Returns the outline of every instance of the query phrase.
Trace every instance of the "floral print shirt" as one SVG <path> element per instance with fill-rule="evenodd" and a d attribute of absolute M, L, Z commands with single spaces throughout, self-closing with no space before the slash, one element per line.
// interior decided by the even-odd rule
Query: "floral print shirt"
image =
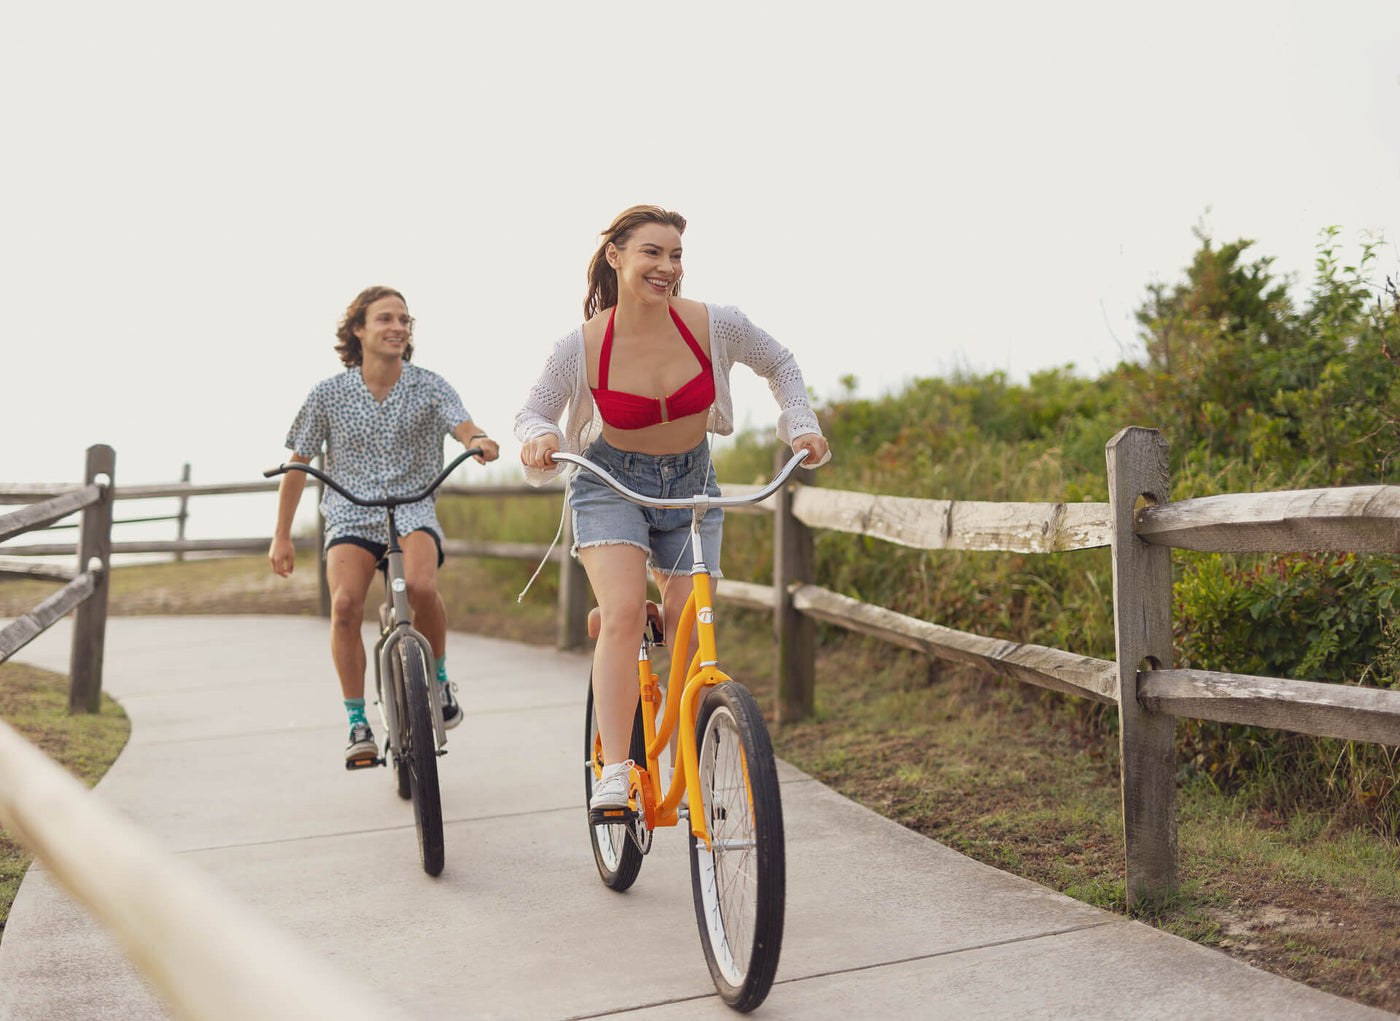
<path fill-rule="evenodd" d="M 367 498 L 416 492 L 431 483 L 444 466 L 444 438 L 470 417 L 455 389 L 440 376 L 410 363 L 382 402 L 375 400 L 356 365 L 314 386 L 288 432 L 286 448 L 308 459 L 325 451 L 325 472 L 352 493 Z M 357 506 L 327 487 L 320 505 L 326 521 L 326 542 L 349 534 L 380 543 L 387 543 L 385 509 Z M 442 539 L 442 530 L 435 516 L 435 495 L 396 509 L 396 526 L 401 535 L 426 527 Z"/>

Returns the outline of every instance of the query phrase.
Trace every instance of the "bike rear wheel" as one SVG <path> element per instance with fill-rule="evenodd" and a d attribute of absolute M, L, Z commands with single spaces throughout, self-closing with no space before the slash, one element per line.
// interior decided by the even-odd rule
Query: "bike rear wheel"
<path fill-rule="evenodd" d="M 421 859 L 424 872 L 434 876 L 440 874 L 444 865 L 444 843 L 435 740 L 432 723 L 428 676 L 422 652 L 415 641 L 405 639 L 396 646 L 396 656 L 400 662 L 406 711 L 400 721 L 401 757 L 409 775 Z"/>
<path fill-rule="evenodd" d="M 617 892 L 627 891 L 637 878 L 642 862 L 642 852 L 629 832 L 630 826 L 623 824 L 608 824 L 594 825 L 589 821 L 590 840 L 599 873 L 605 885 Z M 591 674 L 586 705 L 585 734 L 585 811 L 591 798 L 595 779 L 594 768 L 595 755 L 601 764 L 601 751 L 596 720 L 592 679 Z M 646 751 L 640 703 L 634 718 L 629 754 L 635 762 L 645 765 Z"/>
<path fill-rule="evenodd" d="M 693 894 L 700 937 L 714 985 L 727 1004 L 742 1012 L 759 1006 L 771 989 L 781 948 L 785 906 L 785 852 L 780 794 L 771 742 L 759 708 L 746 687 L 729 680 L 709 689 L 698 715 L 696 729 L 699 781 L 704 806 L 691 806 L 691 811 L 701 811 L 712 843 L 709 849 L 692 834 L 689 838 Z"/>

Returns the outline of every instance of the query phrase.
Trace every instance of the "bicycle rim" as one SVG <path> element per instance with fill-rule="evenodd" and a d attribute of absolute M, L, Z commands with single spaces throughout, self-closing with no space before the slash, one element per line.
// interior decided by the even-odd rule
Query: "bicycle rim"
<path fill-rule="evenodd" d="M 741 1011 L 753 1010 L 765 999 L 772 985 L 781 948 L 785 903 L 785 855 L 779 786 L 768 733 L 753 697 L 743 686 L 731 681 L 717 686 L 708 693 L 697 720 L 698 769 L 705 821 L 711 840 L 710 848 L 692 835 L 690 841 L 692 883 L 697 921 L 707 962 L 718 993 L 729 1005 Z"/>
<path fill-rule="evenodd" d="M 627 825 L 613 824 L 593 825 L 589 822 L 590 840 L 599 874 L 605 885 L 617 892 L 625 891 L 635 882 L 642 863 L 642 852 L 629 834 Z M 595 776 L 594 769 L 595 758 L 601 764 L 601 748 L 598 740 L 591 675 L 586 705 L 584 758 L 585 762 L 585 811 L 591 798 Z M 639 706 L 634 721 L 630 755 L 637 761 L 645 761 L 645 747 Z"/>
<path fill-rule="evenodd" d="M 405 719 L 401 721 L 403 757 L 408 765 L 421 860 L 424 871 L 435 876 L 441 872 L 444 864 L 444 846 L 436 751 L 432 726 L 428 679 L 421 651 L 415 641 L 403 640 L 397 647 L 403 670 L 406 708 Z"/>

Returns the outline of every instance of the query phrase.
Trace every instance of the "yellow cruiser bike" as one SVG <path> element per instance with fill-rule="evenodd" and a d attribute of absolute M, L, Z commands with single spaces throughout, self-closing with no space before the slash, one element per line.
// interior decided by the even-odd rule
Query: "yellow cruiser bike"
<path fill-rule="evenodd" d="M 785 901 L 785 851 L 780 791 L 770 738 L 760 710 L 749 690 L 718 669 L 711 577 L 703 559 L 700 524 L 710 508 L 759 503 L 778 490 L 808 454 L 795 454 L 771 483 L 750 495 L 727 497 L 652 498 L 632 492 L 587 458 L 557 451 L 553 459 L 587 469 L 625 499 L 646 507 L 691 509 L 692 592 L 674 632 L 669 684 L 664 692 L 651 668 L 651 649 L 664 643 L 664 632 L 651 606 L 637 656 L 640 699 L 631 737 L 631 795 L 628 808 L 590 817 L 589 831 L 598 871 L 607 887 L 622 892 L 634 883 L 657 826 L 674 826 L 689 817 L 692 890 L 701 942 L 714 984 L 724 1001 L 739 1011 L 750 1011 L 765 1000 L 774 979 L 782 941 Z M 603 766 L 590 680 L 585 723 L 585 806 Z M 678 730 L 680 756 L 668 790 L 662 791 L 658 757 Z M 688 663 L 685 657 L 698 628 L 698 652 Z"/>

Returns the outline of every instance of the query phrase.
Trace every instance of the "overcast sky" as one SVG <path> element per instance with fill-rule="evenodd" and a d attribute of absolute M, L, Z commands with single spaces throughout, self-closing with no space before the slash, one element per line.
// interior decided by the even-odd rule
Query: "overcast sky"
<path fill-rule="evenodd" d="M 956 368 L 1025 374 L 1068 363 L 1093 376 L 1137 350 L 1132 315 L 1152 281 L 1175 282 L 1194 251 L 1198 224 L 1222 242 L 1248 236 L 1282 273 L 1309 274 L 1319 230 L 1336 223 L 1353 247 L 1365 229 L 1384 232 L 1383 271 L 1400 265 L 1400 4 L 1392 0 L 1177 0 L 1171 4 L 698 1 L 694 3 L 166 3 L 130 2 L 14 5 L 6 14 L 0 84 L 5 114 L 0 239 L 6 310 L 0 389 L 0 480 L 76 480 L 87 444 L 114 445 L 120 482 L 170 481 L 188 460 L 197 482 L 249 479 L 282 459 L 286 429 L 312 383 L 340 369 L 332 348 L 336 318 L 360 288 L 380 282 L 403 290 L 418 321 L 416 362 L 445 375 L 516 465 L 512 419 L 553 341 L 581 319 L 585 266 L 603 226 L 625 205 L 653 201 L 687 215 L 685 294 L 739 307 L 795 351 L 815 393 L 834 397 L 849 373 L 869 397 Z M 763 426 L 776 418 L 766 388 L 736 366 L 738 423 Z M 232 532 L 268 534 L 271 504 L 259 518 Z"/>

